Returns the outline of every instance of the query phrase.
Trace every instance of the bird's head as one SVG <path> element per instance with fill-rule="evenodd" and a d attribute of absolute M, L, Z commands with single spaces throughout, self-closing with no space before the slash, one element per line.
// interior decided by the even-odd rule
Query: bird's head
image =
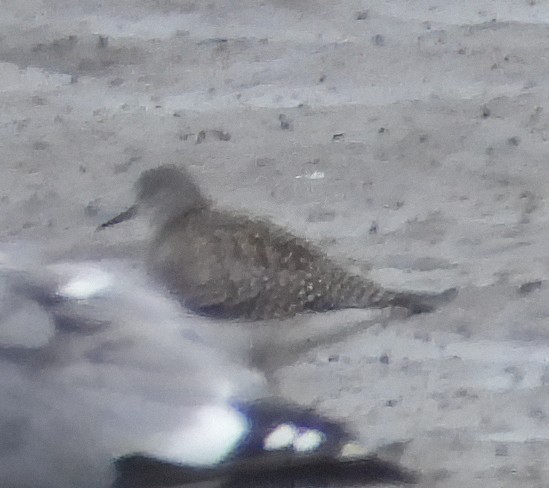
<path fill-rule="evenodd" d="M 136 197 L 136 202 L 133 206 L 101 225 L 101 229 L 123 222 L 132 218 L 139 212 L 148 211 L 157 223 L 163 223 L 179 215 L 183 215 L 194 209 L 199 208 L 207 204 L 207 200 L 202 194 L 198 186 L 190 174 L 174 165 L 162 165 L 162 166 L 142 172 L 135 185 Z"/>

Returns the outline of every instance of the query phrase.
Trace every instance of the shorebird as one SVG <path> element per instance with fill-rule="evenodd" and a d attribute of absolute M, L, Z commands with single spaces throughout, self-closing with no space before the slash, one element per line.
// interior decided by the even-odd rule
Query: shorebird
<path fill-rule="evenodd" d="M 298 480 L 323 483 L 331 478 L 358 481 L 383 478 L 405 481 L 414 479 L 401 468 L 372 457 L 345 457 L 345 451 L 356 444 L 345 425 L 309 410 L 271 397 L 262 375 L 246 366 L 245 350 L 231 358 L 219 345 L 219 328 L 210 334 L 200 318 L 183 310 L 178 302 L 150 282 L 150 278 L 120 261 L 41 263 L 22 262 L 5 255 L 0 260 L 0 483 L 3 488 L 83 488 L 149 488 L 215 480 L 227 486 L 260 486 L 282 480 L 292 484 Z"/>
<path fill-rule="evenodd" d="M 136 184 L 137 203 L 128 209 L 99 227 L 105 228 L 133 217 L 144 207 L 149 209 L 156 233 L 149 254 L 149 267 L 151 274 L 159 278 L 189 308 L 197 313 L 222 318 L 269 319 L 290 317 L 298 313 L 308 311 L 324 311 L 337 309 L 399 306 L 408 309 L 410 313 L 430 312 L 456 295 L 456 289 L 449 289 L 441 293 L 421 293 L 386 289 L 369 279 L 350 273 L 309 242 L 264 219 L 254 219 L 217 208 L 202 192 L 191 176 L 185 171 L 173 165 L 165 165 L 142 172 Z"/>

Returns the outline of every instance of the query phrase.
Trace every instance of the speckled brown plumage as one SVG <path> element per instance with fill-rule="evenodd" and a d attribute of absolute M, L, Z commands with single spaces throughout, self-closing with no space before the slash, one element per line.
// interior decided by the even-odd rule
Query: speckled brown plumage
<path fill-rule="evenodd" d="M 227 318 L 267 319 L 288 317 L 304 311 L 325 311 L 333 309 L 402 306 L 414 313 L 427 312 L 452 298 L 456 290 L 449 290 L 440 294 L 430 294 L 390 291 L 363 277 L 351 274 L 308 242 L 265 220 L 253 219 L 217 209 L 205 198 L 189 176 L 171 165 L 142 172 L 137 184 L 138 204 L 154 207 L 157 221 L 162 220 L 150 251 L 149 270 L 164 282 L 190 309 L 202 314 Z"/>

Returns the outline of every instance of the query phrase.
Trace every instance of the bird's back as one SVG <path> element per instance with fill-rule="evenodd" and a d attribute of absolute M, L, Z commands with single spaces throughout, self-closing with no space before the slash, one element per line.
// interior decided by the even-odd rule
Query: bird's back
<path fill-rule="evenodd" d="M 168 222 L 160 231 L 151 247 L 150 269 L 157 276 L 192 309 L 199 312 L 227 317 L 268 318 L 290 316 L 307 309 L 331 309 L 337 304 L 337 298 L 330 296 L 331 288 L 349 275 L 314 246 L 279 227 L 263 220 L 255 220 L 225 212 L 209 209 L 201 209 L 178 217 Z"/>
<path fill-rule="evenodd" d="M 224 318 L 268 319 L 289 317 L 304 311 L 323 311 L 345 308 L 400 306 L 408 309 L 413 313 L 430 311 L 449 300 L 455 295 L 455 289 L 441 294 L 418 293 L 388 290 L 367 278 L 350 273 L 310 243 L 265 220 L 253 219 L 205 207 L 174 217 L 160 229 L 151 248 L 149 264 L 151 273 L 167 286 L 186 306 L 200 314 Z"/>

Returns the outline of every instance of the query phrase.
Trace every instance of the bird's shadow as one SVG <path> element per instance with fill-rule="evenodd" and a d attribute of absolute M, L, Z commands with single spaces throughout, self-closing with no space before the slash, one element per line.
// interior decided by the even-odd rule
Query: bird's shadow
<path fill-rule="evenodd" d="M 378 313 L 371 317 L 352 320 L 337 320 L 343 312 L 332 312 L 330 319 L 324 313 L 318 324 L 312 323 L 317 314 L 310 314 L 310 323 L 297 323 L 297 319 L 284 321 L 288 324 L 282 323 L 274 324 L 270 327 L 260 326 L 250 332 L 252 338 L 250 346 L 250 367 L 256 368 L 264 373 L 272 387 L 276 386 L 276 373 L 279 368 L 288 366 L 297 362 L 308 352 L 319 347 L 330 346 L 344 341 L 373 327 L 384 328 L 394 321 L 404 318 L 405 313 L 401 310 L 391 310 L 384 313 Z"/>

